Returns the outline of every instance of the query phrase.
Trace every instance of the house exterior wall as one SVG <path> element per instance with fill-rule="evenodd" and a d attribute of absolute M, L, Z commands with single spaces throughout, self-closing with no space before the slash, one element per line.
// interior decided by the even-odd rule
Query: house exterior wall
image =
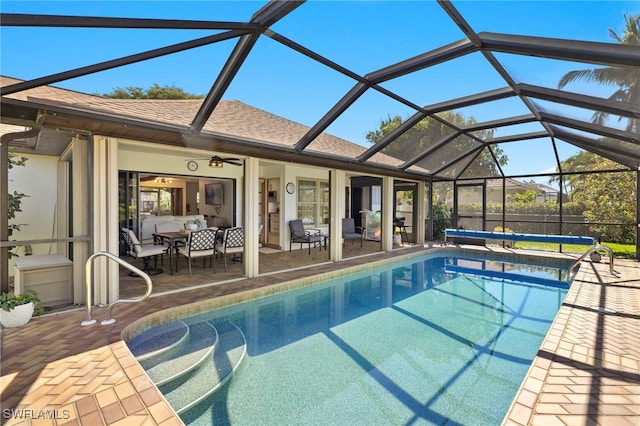
<path fill-rule="evenodd" d="M 56 213 L 57 191 L 58 161 L 57 157 L 27 154 L 19 154 L 28 159 L 24 167 L 13 167 L 8 174 L 8 185 L 9 193 L 17 192 L 27 194 L 22 200 L 21 211 L 17 212 L 15 220 L 10 220 L 10 224 L 21 224 L 21 230 L 12 232 L 11 240 L 32 240 L 57 238 L 57 217 Z M 34 244 L 27 247 L 23 246 L 13 250 L 20 257 L 30 252 L 34 255 L 43 254 L 57 254 L 57 245 L 52 243 Z M 9 275 L 14 276 L 15 259 L 11 259 L 9 269 Z"/>

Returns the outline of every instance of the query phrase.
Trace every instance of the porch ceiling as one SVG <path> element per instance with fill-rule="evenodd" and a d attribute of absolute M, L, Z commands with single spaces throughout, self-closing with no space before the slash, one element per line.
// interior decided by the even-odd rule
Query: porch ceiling
<path fill-rule="evenodd" d="M 81 132 L 279 160 L 345 169 L 364 173 L 379 172 L 402 178 L 439 179 L 462 177 L 483 150 L 497 163 L 496 148 L 502 144 L 520 141 L 534 144 L 537 139 L 548 139 L 555 153 L 557 142 L 566 143 L 611 159 L 631 169 L 640 169 L 640 103 L 615 101 L 586 91 L 574 92 L 536 85 L 511 70 L 509 59 L 515 57 L 540 58 L 546 61 L 572 62 L 575 69 L 592 66 L 623 70 L 631 75 L 640 76 L 640 46 L 477 31 L 450 1 L 437 1 L 443 15 L 463 35 L 460 39 L 389 64 L 367 73 L 358 73 L 291 38 L 275 31 L 281 21 L 295 21 L 298 11 L 309 5 L 295 1 L 271 1 L 255 12 L 249 21 L 181 20 L 12 14 L 1 13 L 1 27 L 30 27 L 207 30 L 214 34 L 29 80 L 2 79 L 2 123 L 43 129 L 35 139 L 12 141 L 18 151 L 57 155 L 63 151 L 73 135 Z M 249 58 L 260 53 L 258 42 L 265 38 L 313 61 L 347 81 L 347 90 L 315 123 L 305 126 L 223 98 Z M 161 108 L 159 102 L 146 102 L 144 108 L 133 107 L 132 101 L 105 99 L 95 96 L 63 91 L 50 86 L 75 78 L 148 61 L 171 54 L 226 41 L 236 42 L 203 101 L 182 102 L 178 108 Z M 467 95 L 425 104 L 399 90 L 391 90 L 396 81 L 475 54 L 498 78 L 499 86 L 486 90 L 478 77 L 478 90 Z M 328 134 L 335 122 L 342 119 L 350 108 L 370 95 L 380 96 L 410 112 L 400 125 L 368 148 Z M 507 115 L 477 123 L 459 123 L 446 113 L 472 107 L 494 108 L 495 102 L 516 100 L 524 113 Z M 439 122 L 445 130 L 439 138 L 425 142 L 414 138 L 412 130 L 426 118 Z M 573 108 L 612 117 L 600 123 L 574 117 Z M 537 124 L 534 131 L 499 131 Z M 615 122 L 629 122 L 628 128 L 616 127 Z M 636 82 L 629 90 L 635 91 L 635 99 L 640 88 Z M 506 175 L 500 166 L 495 164 L 499 175 Z M 179 70 L 176 85 L 180 87 Z"/>

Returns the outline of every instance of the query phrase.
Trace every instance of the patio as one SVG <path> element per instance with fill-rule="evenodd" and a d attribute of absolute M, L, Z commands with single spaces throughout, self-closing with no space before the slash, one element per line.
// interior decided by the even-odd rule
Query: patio
<path fill-rule="evenodd" d="M 183 306 L 176 306 L 176 295 L 153 297 L 141 304 L 115 306 L 114 317 L 118 320 L 113 326 L 79 326 L 86 314 L 83 309 L 34 319 L 26 327 L 2 330 L 2 378 L 3 420 L 8 424 L 45 424 L 112 425 L 149 424 L 168 425 L 181 423 L 133 358 L 121 338 L 122 330 L 146 315 L 152 315 L 152 321 L 176 314 L 181 308 L 193 312 L 231 299 L 242 300 L 247 292 L 269 292 L 269 286 L 305 277 L 312 277 L 322 274 L 340 274 L 343 269 L 360 265 L 363 260 L 356 258 L 339 263 L 327 263 L 307 268 L 191 290 L 182 294 Z M 637 313 L 640 305 L 640 270 L 636 261 L 616 259 L 614 276 L 610 274 L 606 263 L 595 264 L 584 262 L 505 420 L 506 425 L 595 424 L 635 425 L 640 419 L 640 318 Z M 420 253 L 424 248 L 418 246 L 388 253 L 378 253 L 366 258 L 368 262 L 381 261 L 395 257 Z M 94 318 L 103 319 L 105 308 L 94 310 Z M 473 250 L 504 250 L 474 247 Z"/>
<path fill-rule="evenodd" d="M 201 259 L 193 261 L 191 278 L 189 277 L 187 259 L 182 255 L 179 260 L 178 273 L 173 275 L 169 274 L 169 263 L 166 257 L 162 265 L 158 260 L 158 267 L 163 268 L 163 273 L 153 276 L 154 293 L 158 293 L 182 289 L 195 286 L 219 283 L 243 278 L 243 266 L 241 262 L 231 262 L 232 254 L 227 257 L 228 271 L 224 271 L 224 263 L 220 256 L 216 256 L 216 272 L 214 273 L 207 260 L 205 268 Z M 305 246 L 304 250 L 294 250 L 290 252 L 286 249 L 281 251 L 273 250 L 267 250 L 259 254 L 261 274 L 270 274 L 286 270 L 330 262 L 328 250 L 313 248 L 309 255 Z M 120 277 L 120 294 L 122 298 L 140 297 L 144 293 L 145 287 L 141 278 L 129 276 L 129 271 L 122 269 Z M 376 241 L 366 241 L 362 248 L 357 244 L 348 243 L 344 245 L 344 252 L 345 258 L 353 258 L 374 254 L 380 251 L 380 243 Z M 132 259 L 124 258 L 135 266 L 141 267 L 140 263 Z M 294 244 L 294 248 L 299 245 Z"/>

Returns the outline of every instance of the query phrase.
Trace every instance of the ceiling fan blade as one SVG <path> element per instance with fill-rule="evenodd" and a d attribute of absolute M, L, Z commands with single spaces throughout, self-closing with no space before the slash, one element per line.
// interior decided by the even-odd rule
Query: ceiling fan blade
<path fill-rule="evenodd" d="M 238 159 L 222 159 L 221 161 L 225 162 L 226 163 L 238 166 L 242 166 L 242 163 L 234 161 L 232 160 L 240 160 Z"/>
<path fill-rule="evenodd" d="M 242 166 L 243 164 L 241 159 L 240 158 L 222 157 L 215 155 L 217 156 L 213 156 L 206 158 L 197 158 L 187 159 L 184 161 L 206 161 L 213 162 L 226 163 L 238 166 Z"/>

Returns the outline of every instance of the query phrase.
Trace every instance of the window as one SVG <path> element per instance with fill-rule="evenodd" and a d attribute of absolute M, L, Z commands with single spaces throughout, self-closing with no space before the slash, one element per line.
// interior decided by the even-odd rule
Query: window
<path fill-rule="evenodd" d="M 312 180 L 300 179 L 297 184 L 298 192 L 297 203 L 298 207 L 297 210 L 298 212 L 297 217 L 302 220 L 305 226 L 317 226 L 329 223 L 329 185 L 328 181 L 318 180 Z"/>
<path fill-rule="evenodd" d="M 142 208 L 140 212 L 141 215 L 152 215 L 157 216 L 174 214 L 174 195 L 173 193 L 174 189 L 154 188 L 144 187 L 146 188 L 141 189 L 140 195 L 141 199 L 140 200 Z"/>

